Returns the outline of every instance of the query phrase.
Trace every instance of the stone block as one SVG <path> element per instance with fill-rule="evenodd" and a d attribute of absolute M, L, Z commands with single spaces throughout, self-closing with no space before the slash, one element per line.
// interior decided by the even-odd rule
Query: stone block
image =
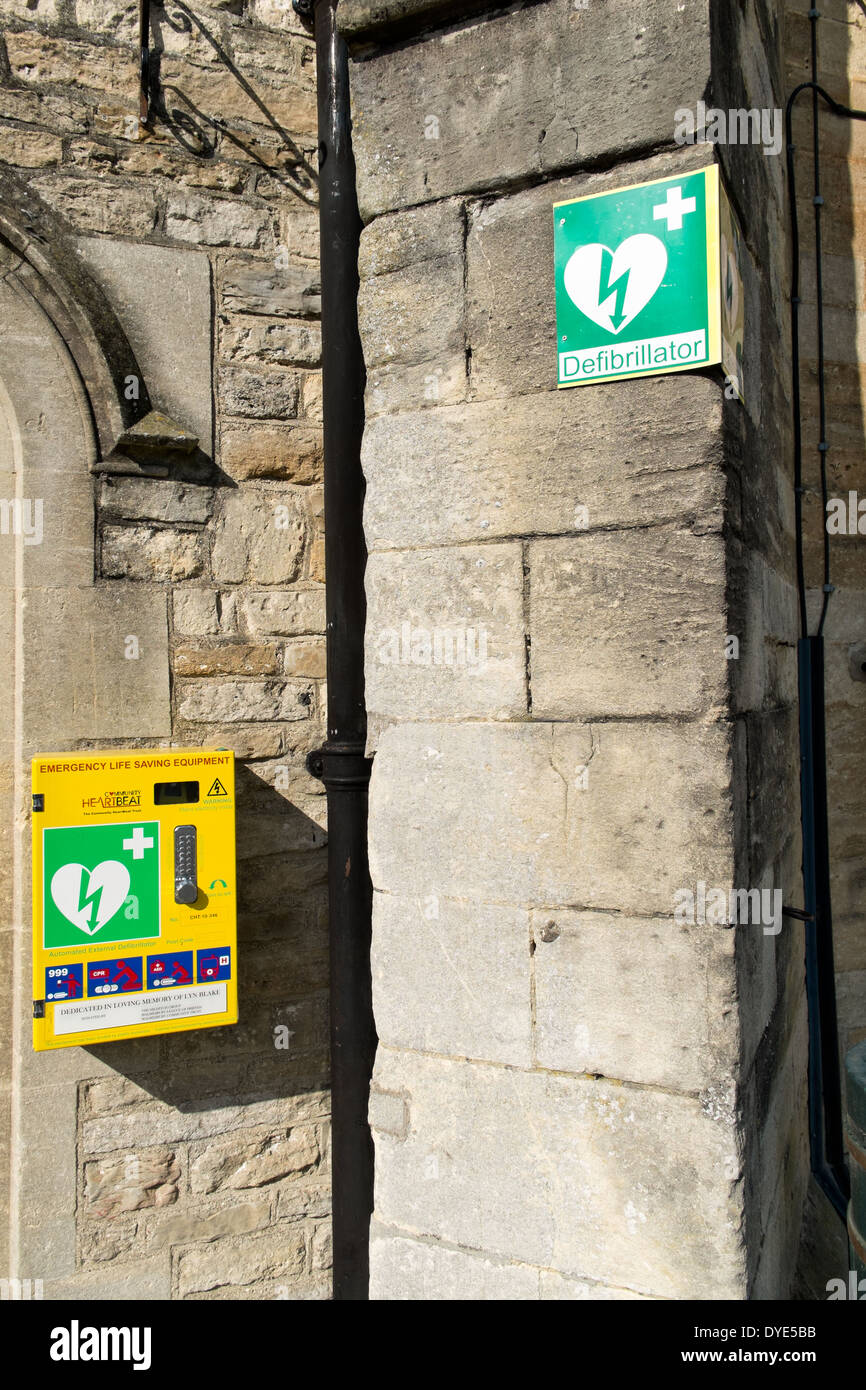
<path fill-rule="evenodd" d="M 256 54 L 255 47 L 265 37 L 262 31 L 255 32 L 249 57 L 241 57 L 237 49 L 244 29 L 237 27 L 231 30 L 236 72 L 223 65 L 189 61 L 185 57 L 164 55 L 159 74 L 163 83 L 174 88 L 184 99 L 182 107 L 209 113 L 218 113 L 223 129 L 237 130 L 242 140 L 249 123 L 276 125 L 281 131 L 287 150 L 294 155 L 298 143 L 285 136 L 304 137 L 314 143 L 316 131 L 315 76 L 300 60 L 293 62 L 290 71 L 277 72 L 265 66 L 262 54 Z M 237 69 L 244 74 L 245 82 L 238 82 Z M 289 58 L 290 51 L 283 41 L 283 54 Z"/>
<path fill-rule="evenodd" d="M 318 889 L 327 879 L 327 866 L 322 855 L 296 851 L 273 856 L 252 857 L 247 862 L 248 867 L 243 882 L 239 887 L 239 908 L 247 919 L 249 932 L 256 934 L 276 919 L 284 931 L 286 905 L 311 890 Z M 273 1034 L 268 1039 L 267 1046 L 273 1047 Z"/>
<path fill-rule="evenodd" d="M 543 1301 L 648 1301 L 649 1295 L 640 1294 L 628 1289 L 578 1279 L 568 1278 L 554 1271 L 539 1271 L 539 1298 Z"/>
<path fill-rule="evenodd" d="M 280 680 L 204 680 L 181 684 L 179 692 L 179 713 L 181 718 L 194 722 L 293 720 L 309 718 L 309 705 L 301 702 L 299 696 L 309 693 L 309 685 L 302 681 Z"/>
<path fill-rule="evenodd" d="M 319 317 L 321 313 L 321 288 L 319 272 L 316 266 L 298 262 L 285 267 L 276 267 L 273 261 L 255 261 L 249 258 L 227 260 L 222 273 L 222 306 L 226 311 L 265 315 L 269 317 Z"/>
<path fill-rule="evenodd" d="M 62 18 L 62 0 L 7 0 L 4 8 L 6 12 L 31 23 L 35 19 L 45 24 L 57 24 Z"/>
<path fill-rule="evenodd" d="M 689 529 L 666 527 L 591 533 L 573 538 L 530 541 L 528 548 L 532 692 L 532 710 L 536 718 L 577 718 L 590 716 L 693 715 L 725 706 L 727 685 L 725 548 L 719 535 L 694 535 Z"/>
<path fill-rule="evenodd" d="M 540 1066 L 559 1072 L 586 1073 L 695 1093 L 736 1064 L 738 1043 L 735 1002 L 736 988 L 732 931 L 720 926 L 684 926 L 672 921 L 550 909 L 533 913 L 536 1055 Z"/>
<path fill-rule="evenodd" d="M 280 194 L 280 244 L 285 247 L 289 255 L 316 262 L 319 257 L 319 219 L 318 208 L 312 203 L 303 202 L 299 199 L 287 200 L 283 194 Z M 291 152 L 283 148 L 283 155 L 288 157 L 288 163 L 292 166 Z M 257 183 L 257 189 L 261 187 L 261 183 Z"/>
<path fill-rule="evenodd" d="M 455 544 L 515 536 L 572 534 L 589 529 L 629 528 L 676 520 L 705 529 L 721 529 L 725 482 L 722 468 L 720 391 L 711 379 L 670 377 L 619 382 L 614 390 L 570 390 L 422 410 L 374 418 L 366 426 L 361 455 L 367 484 L 364 525 L 369 550 Z"/>
<path fill-rule="evenodd" d="M 52 174 L 40 175 L 32 180 L 32 185 L 38 194 L 77 231 L 144 239 L 154 232 L 158 216 L 158 201 L 156 191 L 144 181 L 134 184 L 105 179 L 84 177 L 72 178 L 65 171 Z"/>
<path fill-rule="evenodd" d="M 83 1081 L 79 1089 L 80 1115 L 86 1117 L 116 1113 L 126 1110 L 128 1107 L 149 1102 L 150 1096 L 146 1089 L 127 1077 L 112 1075 L 107 1077 Z"/>
<path fill-rule="evenodd" d="M 150 1207 L 163 1207 L 176 1202 L 181 1169 L 177 1154 L 169 1148 L 143 1150 L 93 1161 L 84 1164 L 86 1215 L 100 1219 L 113 1218 L 124 1212 L 136 1211 Z"/>
<path fill-rule="evenodd" d="M 10 70 L 14 78 L 26 85 L 63 84 L 101 91 L 113 90 L 128 77 L 134 81 L 135 67 L 130 53 L 110 46 L 70 40 L 66 37 L 50 36 L 30 29 L 21 32 L 7 31 L 5 37 Z M 28 12 L 25 17 L 32 23 L 32 12 Z"/>
<path fill-rule="evenodd" d="M 171 735 L 166 598 L 163 591 L 139 584 L 133 587 L 98 586 L 87 589 L 30 591 L 25 602 L 24 668 L 28 698 L 24 728 L 34 731 L 38 747 L 45 747 L 45 730 L 51 729 L 51 741 L 60 746 L 117 739 L 166 737 Z M 130 657 L 129 636 L 137 638 L 137 658 Z M 46 630 L 54 634 L 51 644 L 43 641 Z"/>
<path fill-rule="evenodd" d="M 297 378 L 290 374 L 281 372 L 263 372 L 242 368 L 223 370 L 220 379 L 220 401 L 227 414 L 264 419 L 288 419 L 297 416 L 299 397 L 299 384 Z"/>
<path fill-rule="evenodd" d="M 296 321 L 239 315 L 223 316 L 220 328 L 219 340 L 220 354 L 228 361 L 234 363 L 256 363 L 281 367 L 294 365 L 319 366 L 321 359 L 321 329 L 318 323 L 311 321 Z"/>
<path fill-rule="evenodd" d="M 5 164 L 25 168 L 43 168 L 62 162 L 62 142 L 59 137 L 39 132 L 4 127 L 0 129 L 0 158 Z"/>
<path fill-rule="evenodd" d="M 112 477 L 101 480 L 99 503 L 103 514 L 133 520 L 152 520 L 170 523 L 206 523 L 212 511 L 214 494 L 213 489 L 153 478 Z"/>
<path fill-rule="evenodd" d="M 79 133 L 86 121 L 87 113 L 89 109 L 87 99 L 83 93 L 70 88 L 63 92 L 30 90 L 6 87 L 0 93 L 0 118 L 17 122 L 25 122 L 50 128 L 55 133 L 73 135 Z"/>
<path fill-rule="evenodd" d="M 434 271 L 440 261 L 449 269 L 458 261 L 462 262 L 465 231 L 463 202 L 460 198 L 394 212 L 378 218 L 363 229 L 360 240 L 358 265 L 361 282 L 428 263 Z"/>
<path fill-rule="evenodd" d="M 459 1250 L 417 1239 L 373 1221 L 371 1229 L 370 1259 L 371 1265 L 370 1299 L 374 1301 L 471 1301 L 475 1302 L 537 1300 L 539 1296 L 539 1270 L 524 1264 L 502 1260 L 473 1251 Z"/>
<path fill-rule="evenodd" d="M 270 211 L 243 201 L 217 197 L 192 191 L 180 190 L 169 194 L 166 207 L 165 230 L 169 238 L 198 245 L 223 246 L 251 249 L 265 248 L 272 239 L 273 230 Z"/>
<path fill-rule="evenodd" d="M 306 36 L 308 32 L 304 27 L 290 0 L 250 0 L 248 12 L 256 26 L 261 25 L 278 30 Z"/>
<path fill-rule="evenodd" d="M 524 10 L 429 34 L 424 44 L 397 44 L 351 65 L 353 137 L 361 212 L 365 222 L 387 210 L 442 198 L 464 190 L 482 190 L 589 162 L 613 163 L 631 153 L 671 141 L 676 108 L 694 105 L 695 93 L 704 91 L 711 76 L 709 16 L 705 5 L 683 8 L 673 0 L 641 0 L 625 24 L 620 9 L 607 5 L 578 10 L 561 0 L 550 0 Z"/>
<path fill-rule="evenodd" d="M 311 1263 L 314 1269 L 325 1270 L 331 1269 L 333 1264 L 333 1250 L 332 1231 L 330 1221 L 315 1226 L 311 1237 L 310 1250 Z"/>
<path fill-rule="evenodd" d="M 325 632 L 325 592 L 323 588 L 275 592 L 248 590 L 242 595 L 242 614 L 249 631 L 256 634 L 300 635 Z"/>
<path fill-rule="evenodd" d="M 849 588 L 838 587 L 828 606 L 824 634 L 827 641 L 866 642 L 866 605 L 860 583 Z M 823 593 L 819 590 L 807 590 L 807 608 L 809 619 L 810 631 L 814 631 L 822 607 Z"/>
<path fill-rule="evenodd" d="M 432 894 L 417 900 L 378 892 L 374 896 L 372 964 L 374 1012 L 379 1040 L 385 1046 L 487 1059 L 517 1066 L 531 1065 L 530 933 L 528 912 L 506 906 L 458 902 Z"/>
<path fill-rule="evenodd" d="M 75 1149 L 77 1087 L 67 1081 L 58 1083 L 55 1074 L 43 1065 L 47 1059 L 42 1054 L 41 1082 L 51 1076 L 51 1084 L 32 1085 L 22 1089 L 15 1157 L 19 1163 L 26 1157 L 26 1182 L 21 1186 L 12 1219 L 18 1242 L 17 1277 L 34 1279 L 61 1278 L 72 1275 L 76 1268 L 76 1237 L 77 1175 L 74 1155 Z M 58 1143 L 66 1149 L 66 1161 L 58 1162 Z"/>
<path fill-rule="evenodd" d="M 437 405 L 448 405 L 465 401 L 470 390 L 465 356 L 462 350 L 458 355 L 455 351 L 416 365 L 388 362 L 368 365 L 365 392 L 365 418 L 369 421 L 380 415 L 403 410 L 411 411 L 426 410 Z"/>
<path fill-rule="evenodd" d="M 298 1275 L 305 1268 L 306 1248 L 304 1227 L 295 1223 L 278 1223 L 265 1231 L 214 1240 L 202 1245 L 193 1245 L 179 1252 L 176 1263 L 179 1296 L 183 1298 L 227 1285 L 246 1287 L 267 1280 L 282 1280 Z"/>
<path fill-rule="evenodd" d="M 277 674 L 278 662 L 276 647 L 270 646 L 260 646 L 244 643 L 225 643 L 217 646 L 203 647 L 182 646 L 175 649 L 173 667 L 176 676 L 245 675 L 250 676 Z"/>
<path fill-rule="evenodd" d="M 264 846 L 275 857 L 287 852 L 309 853 L 321 850 L 326 841 L 325 825 L 326 803 L 321 794 L 308 792 L 295 798 L 290 806 L 265 814 L 257 811 L 244 816 L 243 825 L 239 828 L 237 849 L 238 859 L 243 861 L 244 869 L 251 860 L 259 860 Z M 309 961 L 292 974 L 296 989 L 300 989 L 300 981 L 305 978 Z M 258 997 L 269 991 L 268 980 L 260 980 L 255 992 Z M 318 986 L 322 981 L 321 973 L 316 971 L 314 984 Z"/>
<path fill-rule="evenodd" d="M 839 1024 L 840 1050 L 843 1054 L 860 1041 L 866 1039 L 866 1008 L 863 1001 L 866 996 L 866 970 L 849 970 L 836 973 L 837 1004 Z"/>
<path fill-rule="evenodd" d="M 94 1116 L 79 1126 L 79 1139 L 83 1152 L 92 1155 L 122 1151 L 134 1152 L 147 1147 L 199 1140 L 259 1126 L 276 1128 L 286 1123 L 287 1103 L 283 1098 L 239 1104 L 223 1104 L 213 1099 L 207 1108 L 200 1110 L 192 1100 L 182 1108 L 166 1104 L 131 1106 L 117 1114 Z M 188 1066 L 191 1060 L 189 1038 L 183 1038 Z"/>
<path fill-rule="evenodd" d="M 320 373 L 305 373 L 302 379 L 302 397 L 303 407 L 302 414 L 305 419 L 321 424 L 323 419 L 322 382 L 322 377 Z"/>
<path fill-rule="evenodd" d="M 103 577 L 144 581 L 178 581 L 199 577 L 205 572 L 207 561 L 207 537 L 202 533 L 138 525 L 129 527 L 105 525 L 102 531 L 101 570 Z"/>
<path fill-rule="evenodd" d="M 322 639 L 286 643 L 283 647 L 283 668 L 286 675 L 316 679 L 325 679 L 327 672 L 326 640 Z"/>
<path fill-rule="evenodd" d="M 370 861 L 374 887 L 413 898 L 433 894 L 523 906 L 568 905 L 650 914 L 672 915 L 675 891 L 687 885 L 730 883 L 733 870 L 733 830 L 730 785 L 730 733 L 726 726 L 634 724 L 533 724 L 397 725 L 383 733 L 372 772 L 370 811 Z"/>
<path fill-rule="evenodd" d="M 172 595 L 175 634 L 198 636 L 213 636 L 234 632 L 236 627 L 236 599 L 233 593 L 222 593 L 218 590 L 202 588 L 180 588 Z"/>
<path fill-rule="evenodd" d="M 212 547 L 212 564 L 214 579 L 228 583 L 291 584 L 298 578 L 303 560 L 308 519 L 303 499 L 297 493 L 286 488 L 273 490 L 248 487 L 224 495 L 220 516 L 215 523 Z"/>
<path fill-rule="evenodd" d="M 164 1252 L 147 1258 L 139 1253 L 132 1263 L 112 1262 L 106 1267 L 89 1270 L 78 1269 L 68 1277 L 46 1280 L 44 1288 L 45 1300 L 61 1302 L 93 1302 L 110 1303 L 128 1301 L 138 1303 L 171 1299 L 171 1274 L 169 1258 Z"/>
<path fill-rule="evenodd" d="M 388 1089 L 405 1088 L 409 1095 L 410 1127 L 405 1140 L 374 1134 L 377 1153 L 376 1210 L 381 1223 L 498 1257 L 667 1298 L 744 1298 L 746 1273 L 740 1218 L 741 1159 L 736 1130 L 726 1119 L 712 1119 L 695 1099 L 603 1082 L 393 1051 L 379 1046 L 373 1083 Z"/>
<path fill-rule="evenodd" d="M 466 387 L 463 292 L 464 267 L 462 206 L 456 201 L 395 215 L 376 222 L 362 234 L 360 257 L 359 323 L 368 373 L 367 400 L 375 411 L 422 407 L 426 401 L 462 400 Z"/>
<path fill-rule="evenodd" d="M 198 1241 L 209 1241 L 215 1238 L 246 1233 L 268 1226 L 270 1217 L 270 1201 L 265 1200 L 247 1202 L 211 1212 L 197 1210 L 179 1211 L 171 1215 L 149 1223 L 147 1234 L 148 1247 L 154 1251 Z"/>
<path fill-rule="evenodd" d="M 204 1193 L 264 1186 L 283 1178 L 308 1171 L 318 1163 L 321 1154 L 315 1127 L 303 1127 L 258 1136 L 245 1134 L 193 1146 L 191 1151 L 190 1183 L 192 1192 Z"/>
<path fill-rule="evenodd" d="M 318 483 L 322 478 L 323 456 L 322 430 L 313 424 L 289 423 L 272 423 L 244 426 L 235 421 L 224 423 L 221 432 L 221 461 L 223 469 L 235 480 L 262 478 L 278 479 L 300 484 Z"/>
<path fill-rule="evenodd" d="M 526 698 L 522 547 L 516 543 L 373 554 L 368 561 L 365 578 L 367 594 L 366 657 L 367 709 L 374 713 L 394 718 L 461 717 L 507 718 L 525 712 Z"/>
<path fill-rule="evenodd" d="M 215 746 L 231 749 L 235 754 L 236 759 L 243 761 L 277 757 L 283 750 L 286 739 L 284 726 L 266 723 L 259 725 L 210 725 L 207 734 L 208 741 Z M 200 725 L 178 722 L 175 733 L 179 744 L 195 743 L 201 736 Z"/>
<path fill-rule="evenodd" d="M 153 403 L 198 437 L 201 449 L 210 455 L 213 445 L 211 353 L 211 325 L 212 309 L 211 272 L 207 256 L 195 251 L 89 237 L 77 239 L 76 246 L 86 268 L 102 289 L 122 324 L 144 375 Z M 142 486 L 153 487 L 153 479 Z"/>

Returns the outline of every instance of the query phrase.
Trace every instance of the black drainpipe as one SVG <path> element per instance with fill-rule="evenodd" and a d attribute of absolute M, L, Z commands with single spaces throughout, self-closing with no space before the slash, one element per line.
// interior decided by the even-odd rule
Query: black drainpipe
<path fill-rule="evenodd" d="M 831 902 L 831 868 L 828 821 L 825 705 L 824 636 L 811 634 L 798 640 L 801 775 L 801 814 L 803 837 L 803 862 L 806 980 L 809 1032 L 809 1119 L 811 1168 L 815 1178 L 843 1221 L 846 1217 L 850 1185 L 845 1163 Z"/>
<path fill-rule="evenodd" d="M 336 23 L 337 0 L 315 0 L 314 17 L 317 64 L 323 391 L 328 707 L 327 742 L 306 760 L 311 773 L 322 780 L 327 792 L 328 830 L 332 1125 L 333 1297 L 337 1300 L 367 1300 L 369 1276 L 368 1238 L 373 1199 L 373 1147 L 367 1119 L 369 1087 L 377 1041 L 372 1012 L 370 954 L 372 895 L 367 853 L 367 810 L 371 760 L 365 757 L 366 723 L 363 652 L 366 609 L 364 582 L 366 555 L 362 526 L 364 483 L 360 460 L 365 372 L 357 317 L 358 253 L 361 224 L 356 194 L 349 105 L 348 53 Z"/>

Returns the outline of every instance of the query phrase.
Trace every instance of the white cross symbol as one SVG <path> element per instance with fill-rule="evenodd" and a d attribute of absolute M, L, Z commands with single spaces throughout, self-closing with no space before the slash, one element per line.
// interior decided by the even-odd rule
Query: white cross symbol
<path fill-rule="evenodd" d="M 132 851 L 133 859 L 138 860 L 143 858 L 145 850 L 153 847 L 154 841 L 152 837 L 145 837 L 142 827 L 138 826 L 133 830 L 132 837 L 123 840 L 122 845 L 123 849 Z"/>
<path fill-rule="evenodd" d="M 681 185 L 668 189 L 665 203 L 654 206 L 653 211 L 654 220 L 666 220 L 669 231 L 681 230 L 683 225 L 683 215 L 696 211 L 696 201 L 695 197 L 683 199 Z"/>

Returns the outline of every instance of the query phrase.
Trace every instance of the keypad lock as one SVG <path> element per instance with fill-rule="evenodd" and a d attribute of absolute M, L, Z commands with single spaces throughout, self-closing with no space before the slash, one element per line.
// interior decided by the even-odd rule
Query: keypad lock
<path fill-rule="evenodd" d="M 178 825 L 174 831 L 174 879 L 175 883 L 174 896 L 176 902 L 185 905 L 192 905 L 198 897 L 197 868 L 196 827 L 192 825 Z"/>

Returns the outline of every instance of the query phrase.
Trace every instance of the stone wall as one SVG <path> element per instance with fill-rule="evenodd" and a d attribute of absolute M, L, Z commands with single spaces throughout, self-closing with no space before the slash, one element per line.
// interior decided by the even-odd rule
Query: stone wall
<path fill-rule="evenodd" d="M 60 219 L 80 264 L 112 305 L 137 357 L 151 402 L 199 439 L 193 454 L 151 455 L 142 469 L 99 455 L 77 464 L 71 439 L 59 445 L 56 509 L 46 504 L 46 577 L 26 591 L 32 638 L 17 655 L 22 713 L 16 787 L 20 853 L 26 843 L 27 766 L 36 750 L 159 743 L 228 746 L 238 754 L 240 1022 L 238 1026 L 34 1057 L 29 1053 L 27 962 L 18 965 L 18 1030 L 12 1065 L 12 1274 L 44 1281 L 45 1297 L 312 1298 L 329 1296 L 326 874 L 323 796 L 304 768 L 304 754 L 322 740 L 325 676 L 319 298 L 315 193 L 315 64 L 312 40 L 284 0 L 153 8 L 153 35 L 161 94 L 151 134 L 138 129 L 137 4 L 82 0 L 3 0 L 0 42 L 0 157 Z M 107 675 L 82 675 L 83 650 L 103 652 L 107 669 L 118 631 L 139 636 L 145 695 L 133 717 Z M 78 577 L 55 547 L 69 505 L 81 516 Z M 23 889 L 14 929 L 26 937 L 30 898 Z M 54 652 L 46 668 L 33 654 L 41 645 Z"/>
<path fill-rule="evenodd" d="M 368 700 L 375 757 L 371 794 L 374 1004 L 380 1041 L 370 1111 L 377 1151 L 371 1287 L 375 1298 L 760 1298 L 786 1296 L 793 1270 L 805 1188 L 805 1031 L 800 934 L 675 922 L 674 893 L 699 883 L 800 893 L 792 517 L 784 282 L 783 166 L 755 147 L 728 152 L 674 143 L 675 111 L 729 91 L 763 107 L 779 105 L 781 52 L 769 7 L 558 0 L 437 26 L 422 14 L 389 34 L 386 17 L 407 8 L 349 2 L 343 19 L 352 47 L 353 122 L 362 218 L 360 318 L 367 368 Z M 714 371 L 555 391 L 552 220 L 554 202 L 697 168 L 721 157 L 745 234 L 745 408 Z M 436 659 L 436 645 L 463 633 L 464 660 Z"/>
<path fill-rule="evenodd" d="M 862 832 L 866 803 L 859 760 L 866 732 L 866 672 L 866 565 L 863 541 L 866 521 L 860 530 L 830 534 L 832 578 L 837 590 L 830 601 L 826 623 L 827 724 L 833 907 L 841 1045 L 844 1052 L 866 1036 L 866 841 Z M 844 503 L 849 530 L 849 493 L 855 492 L 855 504 L 866 496 L 864 465 L 864 381 L 862 324 L 866 298 L 860 229 L 866 193 L 863 165 L 863 123 L 839 119 L 824 108 L 820 117 L 821 173 L 825 209 L 822 215 L 828 434 L 828 488 L 830 498 Z M 798 194 L 803 243 L 802 386 L 805 424 L 804 439 L 806 566 L 812 632 L 817 625 L 821 604 L 823 523 L 816 446 L 818 411 L 810 101 L 807 94 L 800 99 L 795 118 Z M 835 99 L 861 109 L 866 105 L 866 19 L 861 6 L 848 0 L 834 0 L 822 6 L 818 34 L 820 82 Z M 786 5 L 785 48 L 789 88 L 810 78 L 810 35 L 806 4 Z"/>

